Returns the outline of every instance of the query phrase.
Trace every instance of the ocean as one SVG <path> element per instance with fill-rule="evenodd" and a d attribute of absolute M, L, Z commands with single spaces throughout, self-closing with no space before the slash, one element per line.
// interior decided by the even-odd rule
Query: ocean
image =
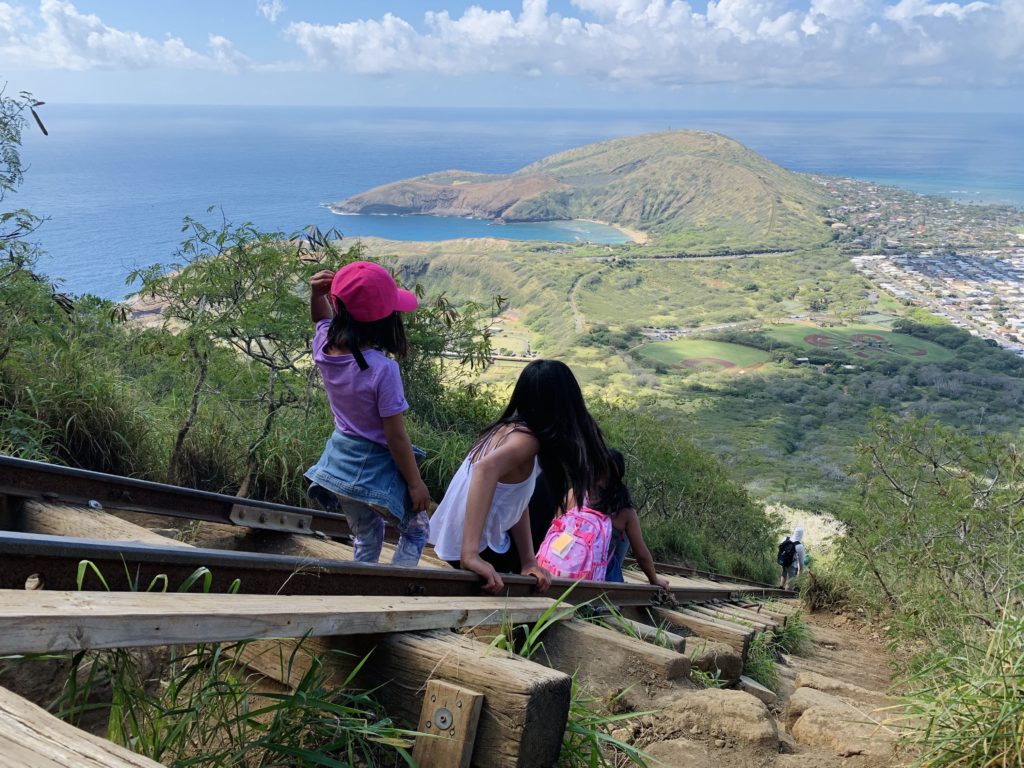
<path fill-rule="evenodd" d="M 189 214 L 212 224 L 223 216 L 237 224 L 247 220 L 267 231 L 295 232 L 310 224 L 341 230 L 345 237 L 376 236 L 402 240 L 440 240 L 455 237 L 493 237 L 565 241 L 624 242 L 619 230 L 580 222 L 499 226 L 469 219 L 392 216 L 336 216 L 323 205 L 396 179 L 447 169 L 508 173 L 551 153 L 610 138 L 672 128 L 715 129 L 791 170 L 862 178 L 968 201 L 1024 204 L 1024 115 L 944 115 L 559 111 L 525 110 L 115 106 L 46 105 L 41 114 L 51 133 L 45 138 L 31 125 L 26 127 L 22 156 L 28 168 L 23 188 L 3 202 L 3 210 L 20 206 L 48 219 L 32 238 L 46 251 L 39 268 L 70 291 L 117 299 L 131 292 L 124 279 L 131 270 L 157 262 L 174 263 L 183 217 Z"/>

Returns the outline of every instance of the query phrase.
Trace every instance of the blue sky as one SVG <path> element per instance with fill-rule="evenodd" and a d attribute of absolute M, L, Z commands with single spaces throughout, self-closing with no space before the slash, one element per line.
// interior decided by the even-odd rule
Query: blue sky
<path fill-rule="evenodd" d="M 624 108 L 641 109 L 735 109 L 917 111 L 1024 111 L 1024 0 L 695 0 L 490 0 L 477 3 L 425 0 L 0 0 L 0 80 L 52 102 Z"/>

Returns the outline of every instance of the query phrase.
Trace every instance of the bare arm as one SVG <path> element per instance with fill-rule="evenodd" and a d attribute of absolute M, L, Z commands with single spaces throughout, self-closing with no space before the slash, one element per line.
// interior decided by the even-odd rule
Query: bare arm
<path fill-rule="evenodd" d="M 539 443 L 533 436 L 523 432 L 514 432 L 505 438 L 502 444 L 475 462 L 467 495 L 464 528 L 460 559 L 463 568 L 476 572 L 485 579 L 484 590 L 493 593 L 500 591 L 504 585 L 494 568 L 480 557 L 480 545 L 485 521 L 493 500 L 495 490 L 498 482 L 518 482 L 524 469 L 532 470 L 532 462 L 539 449 Z"/>
<path fill-rule="evenodd" d="M 310 317 L 314 324 L 325 319 L 333 319 L 335 312 L 327 297 L 335 273 L 328 270 L 322 270 L 313 275 L 310 281 L 311 288 L 310 299 Z"/>
<path fill-rule="evenodd" d="M 647 577 L 650 583 L 667 590 L 669 586 L 667 579 L 659 576 L 655 571 L 653 558 L 645 542 L 642 533 L 638 515 L 634 507 L 620 510 L 619 515 L 627 515 L 627 521 L 625 530 L 635 559 Z"/>
<path fill-rule="evenodd" d="M 545 592 L 550 585 L 551 574 L 545 569 L 539 566 L 536 559 L 536 554 L 533 544 L 529 513 L 528 508 L 509 532 L 520 556 L 521 574 L 534 576 L 538 580 L 537 591 Z"/>
<path fill-rule="evenodd" d="M 383 428 L 388 447 L 394 460 L 406 483 L 412 500 L 412 508 L 414 512 L 425 511 L 428 507 L 430 501 L 429 492 L 421 477 L 412 448 L 412 444 L 404 425 L 404 418 L 402 413 L 382 418 Z"/>

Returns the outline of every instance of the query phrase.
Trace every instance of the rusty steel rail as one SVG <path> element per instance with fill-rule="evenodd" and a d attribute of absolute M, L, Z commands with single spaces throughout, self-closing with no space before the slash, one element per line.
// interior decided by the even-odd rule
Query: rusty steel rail
<path fill-rule="evenodd" d="M 760 589 L 777 589 L 773 585 L 742 577 L 720 574 L 691 567 L 667 564 L 659 562 L 654 562 L 655 570 L 660 574 L 703 579 L 715 582 L 727 582 L 733 584 L 749 585 L 753 588 Z M 625 562 L 633 567 L 637 565 L 635 559 L 629 558 Z"/>
<path fill-rule="evenodd" d="M 49 502 L 80 504 L 96 503 L 106 508 L 202 521 L 303 534 L 321 534 L 334 538 L 348 538 L 350 531 L 345 515 L 321 510 L 285 505 L 210 492 L 5 456 L 0 456 L 0 494 Z"/>
<path fill-rule="evenodd" d="M 316 535 L 345 540 L 351 535 L 345 515 L 315 509 L 285 505 L 80 469 L 0 455 L 0 494 L 20 499 L 34 499 L 44 502 L 95 505 L 111 509 L 305 535 Z M 697 576 L 711 580 L 750 585 L 749 594 L 791 595 L 772 586 L 744 579 L 658 563 L 656 569 L 668 575 Z M 605 592 L 624 595 L 622 585 L 609 585 Z M 218 550 L 206 550 L 219 555 L 242 555 Z M 381 594 L 409 594 L 405 592 L 389 591 Z M 252 554 L 253 559 L 271 556 Z M 381 573 L 381 566 L 375 566 L 374 573 Z M 651 591 L 655 587 L 636 585 Z M 724 585 L 719 593 L 730 592 Z M 336 594 L 327 591 L 310 594 Z M 679 600 L 701 599 L 683 597 Z"/>
<path fill-rule="evenodd" d="M 174 591 L 200 568 L 210 570 L 210 592 L 227 592 L 237 579 L 242 593 L 257 594 L 397 596 L 412 595 L 467 597 L 480 595 L 480 578 L 471 572 L 451 569 L 422 567 L 411 568 L 231 551 L 91 540 L 49 535 L 0 532 L 0 589 L 37 588 L 63 590 L 77 590 L 80 568 L 83 580 L 81 586 L 85 590 L 146 591 L 152 583 L 159 589 Z M 583 602 L 605 598 L 618 606 L 642 606 L 661 603 L 665 596 L 654 586 L 644 584 L 574 581 L 555 578 L 548 596 L 557 598 L 571 591 L 570 602 Z M 720 588 L 673 588 L 668 591 L 676 602 L 728 600 L 738 592 L 724 586 Z M 536 582 L 531 576 L 503 575 L 508 597 L 534 596 Z M 771 594 L 779 590 L 760 590 Z M 87 561 L 96 567 L 82 566 Z"/>

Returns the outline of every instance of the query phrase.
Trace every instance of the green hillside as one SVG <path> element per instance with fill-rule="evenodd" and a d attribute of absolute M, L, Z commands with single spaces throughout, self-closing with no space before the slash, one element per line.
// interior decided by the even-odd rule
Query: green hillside
<path fill-rule="evenodd" d="M 594 219 L 636 229 L 653 236 L 655 246 L 697 249 L 769 250 L 818 244 L 830 239 L 819 212 L 828 199 L 819 186 L 774 164 L 740 144 L 720 134 L 696 131 L 676 131 L 622 138 L 554 154 L 507 176 L 447 171 L 395 182 L 346 199 L 331 206 L 337 212 L 453 215 L 519 221 Z"/>

